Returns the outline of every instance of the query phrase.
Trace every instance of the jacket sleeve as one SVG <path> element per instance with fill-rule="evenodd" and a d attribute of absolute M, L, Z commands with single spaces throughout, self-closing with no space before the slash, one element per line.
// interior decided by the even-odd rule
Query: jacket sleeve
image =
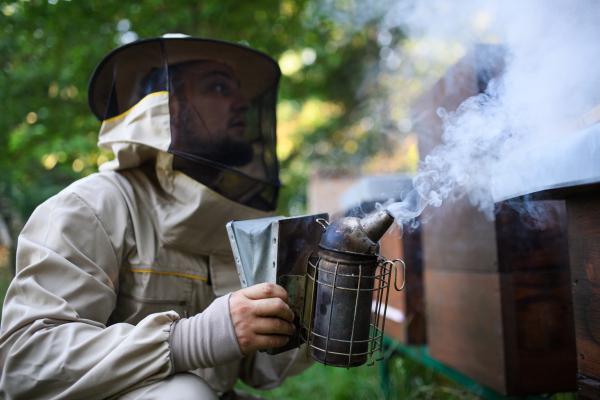
<path fill-rule="evenodd" d="M 96 215 L 76 193 L 62 193 L 38 207 L 28 222 L 19 238 L 17 254 L 17 275 L 9 287 L 3 309 L 0 336 L 0 397 L 5 400 L 18 399 L 104 399 L 125 389 L 146 385 L 164 379 L 172 372 L 168 339 L 172 323 L 180 317 L 174 312 L 159 313 L 148 316 L 135 326 L 121 323 L 106 327 L 107 321 L 115 306 L 119 268 L 123 254 L 123 233 L 127 228 L 128 215 L 125 207 L 115 207 L 109 211 L 118 229 L 112 226 L 108 233 Z"/>

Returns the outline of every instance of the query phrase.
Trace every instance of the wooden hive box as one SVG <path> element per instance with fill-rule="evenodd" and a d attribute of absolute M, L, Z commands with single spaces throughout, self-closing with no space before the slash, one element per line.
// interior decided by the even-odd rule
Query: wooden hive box
<path fill-rule="evenodd" d="M 428 222 L 422 225 L 421 237 L 423 250 L 424 284 L 428 340 L 430 355 L 458 371 L 503 394 L 510 395 L 572 391 L 576 388 L 576 366 L 572 303 L 570 285 L 565 205 L 563 201 L 548 201 L 538 203 L 552 215 L 552 223 L 544 231 L 527 229 L 517 212 L 503 205 L 495 221 L 489 221 L 466 198 L 445 204 L 438 209 L 429 208 L 423 216 Z M 441 141 L 442 127 L 436 111 L 439 106 L 453 112 L 467 98 L 484 91 L 490 78 L 499 74 L 503 66 L 503 52 L 499 46 L 479 45 L 471 51 L 413 107 L 415 126 L 419 141 L 421 160 Z"/>
<path fill-rule="evenodd" d="M 578 381 L 578 393 L 580 399 L 600 400 L 600 394 L 600 189 L 600 185 L 595 185 L 594 190 L 587 193 L 567 193 L 566 197 L 569 228 L 569 246 L 577 347 Z"/>

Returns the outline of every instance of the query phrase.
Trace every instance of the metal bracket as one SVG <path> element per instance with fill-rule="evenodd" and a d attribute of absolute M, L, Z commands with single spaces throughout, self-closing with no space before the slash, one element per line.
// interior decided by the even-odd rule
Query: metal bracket
<path fill-rule="evenodd" d="M 318 218 L 317 217 L 316 222 L 324 228 L 324 231 L 327 230 L 327 229 L 329 225 L 329 221 L 323 218 Z"/>
<path fill-rule="evenodd" d="M 394 286 L 396 290 L 397 291 L 401 291 L 404 289 L 406 281 L 406 265 L 403 260 L 399 259 L 395 259 L 391 261 L 385 259 L 384 264 L 389 264 L 390 266 L 390 274 L 393 267 L 395 271 Z M 395 263 L 398 262 L 402 263 L 403 278 L 401 289 L 397 287 L 397 282 L 398 268 Z"/>

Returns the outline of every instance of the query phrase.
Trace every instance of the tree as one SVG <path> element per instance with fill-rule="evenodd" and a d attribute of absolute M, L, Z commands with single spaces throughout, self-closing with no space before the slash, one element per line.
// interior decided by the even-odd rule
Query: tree
<path fill-rule="evenodd" d="M 193 36 L 215 38 L 248 44 L 271 55 L 280 62 L 284 76 L 280 87 L 278 113 L 280 119 L 278 153 L 281 159 L 281 178 L 286 187 L 281 191 L 279 213 L 300 212 L 305 201 L 309 166 L 316 163 L 333 170 L 350 170 L 365 158 L 385 145 L 386 137 L 375 131 L 350 129 L 362 117 L 361 102 L 355 95 L 362 82 L 365 70 L 374 66 L 378 59 L 375 29 L 370 25 L 348 32 L 338 24 L 319 15 L 315 2 L 304 0 L 237 2 L 229 0 L 188 1 L 169 2 L 154 0 L 130 2 L 111 0 L 80 2 L 61 0 L 19 0 L 12 3 L 0 3 L 0 68 L 0 217 L 0 239 L 4 225 L 13 242 L 2 245 L 13 247 L 23 224 L 36 206 L 78 178 L 94 173 L 99 165 L 113 156 L 95 147 L 100 124 L 87 107 L 87 85 L 94 68 L 104 55 L 119 44 L 140 38 L 153 37 L 167 33 L 183 33 Z"/>

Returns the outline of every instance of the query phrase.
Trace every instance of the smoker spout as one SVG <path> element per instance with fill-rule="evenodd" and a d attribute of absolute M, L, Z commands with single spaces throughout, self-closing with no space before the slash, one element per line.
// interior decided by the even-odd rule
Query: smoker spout
<path fill-rule="evenodd" d="M 363 229 L 371 241 L 377 243 L 384 234 L 392 224 L 394 220 L 393 216 L 386 210 L 381 210 L 364 218 L 360 220 L 360 224 Z"/>
<path fill-rule="evenodd" d="M 319 246 L 323 249 L 336 251 L 369 254 L 373 254 L 374 248 L 377 247 L 377 243 L 394 221 L 394 218 L 390 215 L 388 211 L 382 210 L 362 219 L 351 217 L 340 218 L 332 223 L 326 230 L 321 239 Z"/>

